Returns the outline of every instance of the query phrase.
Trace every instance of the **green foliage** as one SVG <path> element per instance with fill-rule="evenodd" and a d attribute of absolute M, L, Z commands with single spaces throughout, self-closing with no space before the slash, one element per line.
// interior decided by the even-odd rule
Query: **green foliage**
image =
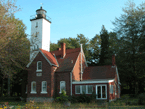
<path fill-rule="evenodd" d="M 121 72 L 120 75 L 121 82 L 122 84 L 122 88 L 127 87 L 125 86 L 129 87 L 130 92 L 133 93 L 137 94 L 144 91 L 143 87 L 145 87 L 145 84 L 143 84 L 145 81 L 145 62 L 143 61 L 145 58 L 145 54 L 144 50 L 145 50 L 143 47 L 145 46 L 144 40 L 145 40 L 144 36 L 145 24 L 145 16 L 144 18 L 145 12 L 145 3 L 140 4 L 139 6 L 135 6 L 135 3 L 130 1 L 124 9 L 123 7 L 123 12 L 124 12 L 118 19 L 117 17 L 113 23 L 115 27 L 115 29 L 114 30 L 119 38 L 119 44 L 118 55 L 116 61 L 118 68 L 119 72 Z"/>
<path fill-rule="evenodd" d="M 145 93 L 141 93 L 140 95 L 139 93 L 138 100 L 138 104 L 143 105 L 145 105 Z"/>
<path fill-rule="evenodd" d="M 109 36 L 108 32 L 105 28 L 103 24 L 102 29 L 100 33 L 101 41 L 101 53 L 99 63 L 99 65 L 106 65 L 110 64 L 110 61 L 107 59 L 111 58 L 109 56 Z"/>
<path fill-rule="evenodd" d="M 85 93 L 81 94 L 78 96 L 73 96 L 75 95 L 69 96 L 69 101 L 71 101 L 71 103 L 91 103 L 91 102 L 96 100 L 96 93 L 94 92 L 90 95 L 86 95 Z"/>
<path fill-rule="evenodd" d="M 69 100 L 67 95 L 66 94 L 66 93 L 63 89 L 59 97 L 56 97 L 56 101 L 59 102 L 63 103 Z"/>

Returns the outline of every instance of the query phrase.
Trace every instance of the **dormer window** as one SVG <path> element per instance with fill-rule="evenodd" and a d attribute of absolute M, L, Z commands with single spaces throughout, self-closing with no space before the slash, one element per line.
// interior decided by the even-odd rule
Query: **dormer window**
<path fill-rule="evenodd" d="M 38 61 L 37 64 L 37 72 L 41 72 L 42 70 L 42 61 Z"/>

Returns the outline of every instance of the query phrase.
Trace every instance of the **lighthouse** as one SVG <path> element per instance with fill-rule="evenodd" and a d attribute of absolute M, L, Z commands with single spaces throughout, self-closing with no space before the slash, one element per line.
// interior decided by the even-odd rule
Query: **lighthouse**
<path fill-rule="evenodd" d="M 30 19 L 31 23 L 31 32 L 30 47 L 30 60 L 34 58 L 32 57 L 35 57 L 35 53 L 36 55 L 39 49 L 40 48 L 47 51 L 50 51 L 50 26 L 51 22 L 49 17 L 46 16 L 47 11 L 45 10 L 41 7 L 39 7 L 41 8 L 36 10 L 36 15 L 32 17 L 34 18 Z"/>

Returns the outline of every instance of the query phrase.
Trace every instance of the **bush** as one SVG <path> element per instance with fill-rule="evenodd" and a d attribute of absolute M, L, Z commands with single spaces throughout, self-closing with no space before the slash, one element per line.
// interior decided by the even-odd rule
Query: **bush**
<path fill-rule="evenodd" d="M 63 103 L 67 101 L 68 101 L 68 96 L 67 96 L 65 91 L 63 89 L 59 97 L 56 97 L 56 101 L 59 102 Z"/>
<path fill-rule="evenodd" d="M 80 103 L 89 103 L 91 101 L 91 97 L 88 96 L 84 93 L 82 94 L 81 95 L 77 97 L 77 101 Z"/>
<path fill-rule="evenodd" d="M 138 97 L 138 104 L 143 105 L 145 105 L 145 93 L 141 93 Z"/>
<path fill-rule="evenodd" d="M 69 99 L 70 102 L 71 100 L 71 103 L 79 103 L 77 102 L 82 103 L 89 103 L 96 100 L 96 93 L 94 92 L 89 96 L 85 94 L 86 93 L 81 94 L 78 96 L 73 96 L 75 95 L 69 96 L 68 100 Z"/>

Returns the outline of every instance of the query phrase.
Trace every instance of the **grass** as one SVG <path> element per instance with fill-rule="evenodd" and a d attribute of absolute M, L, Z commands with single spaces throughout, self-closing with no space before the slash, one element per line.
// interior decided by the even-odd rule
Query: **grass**
<path fill-rule="evenodd" d="M 99 108 L 99 109 L 108 107 L 112 108 L 110 107 L 121 107 L 119 108 L 124 107 L 145 107 L 145 105 L 138 105 L 138 99 L 134 97 L 135 98 L 131 98 L 127 95 L 123 95 L 125 96 L 121 96 L 121 98 L 115 101 L 109 102 L 107 102 L 104 104 L 103 105 L 101 101 L 98 101 L 90 103 L 72 103 L 70 106 L 70 107 L 65 106 L 63 103 L 59 103 L 55 102 L 51 103 L 45 102 L 41 103 L 37 102 L 39 103 L 33 102 L 9 102 L 10 107 L 11 105 L 15 106 L 15 109 L 40 109 L 44 108 L 45 109 L 57 109 L 61 108 L 72 109 L 79 108 L 77 109 L 88 108 L 88 109 L 95 108 Z"/>

